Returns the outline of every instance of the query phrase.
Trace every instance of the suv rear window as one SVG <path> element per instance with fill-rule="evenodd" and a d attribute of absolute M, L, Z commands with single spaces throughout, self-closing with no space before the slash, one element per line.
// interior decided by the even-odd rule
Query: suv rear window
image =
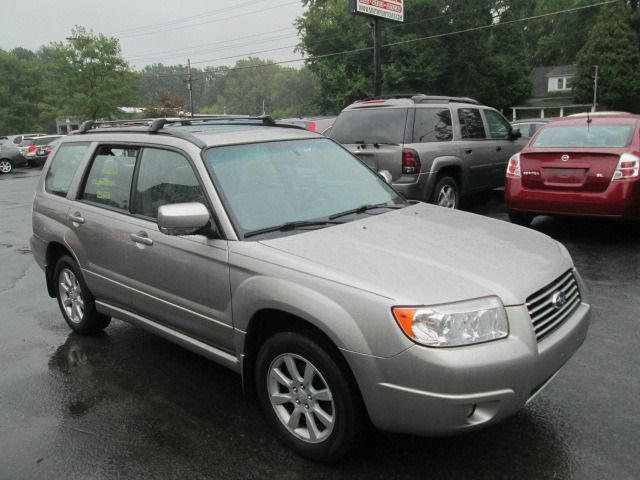
<path fill-rule="evenodd" d="M 413 137 L 413 142 L 417 143 L 451 141 L 453 137 L 451 117 L 451 113 L 448 109 L 436 108 L 416 108 Z"/>
<path fill-rule="evenodd" d="M 465 108 L 458 109 L 458 115 L 460 123 L 461 135 L 463 139 L 486 139 L 486 133 L 479 109 Z"/>
<path fill-rule="evenodd" d="M 330 137 L 342 144 L 365 143 L 388 143 L 403 144 L 404 138 L 407 110 L 403 108 L 376 108 L 344 111 L 338 117 L 331 130 Z"/>
<path fill-rule="evenodd" d="M 45 191 L 62 197 L 66 197 L 69 187 L 77 169 L 88 148 L 88 144 L 68 143 L 60 146 L 56 153 L 48 170 L 45 180 Z"/>
<path fill-rule="evenodd" d="M 532 146 L 537 147 L 589 147 L 618 148 L 627 147 L 631 142 L 634 131 L 633 125 L 586 125 L 573 125 L 549 126 L 543 129 L 536 138 Z"/>

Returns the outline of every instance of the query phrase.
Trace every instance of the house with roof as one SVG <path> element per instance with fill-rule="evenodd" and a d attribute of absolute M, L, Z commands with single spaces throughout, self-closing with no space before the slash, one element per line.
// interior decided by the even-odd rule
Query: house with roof
<path fill-rule="evenodd" d="M 564 65 L 549 67 L 536 67 L 531 71 L 532 89 L 530 97 L 519 105 L 511 107 L 513 120 L 529 118 L 561 117 L 569 114 L 587 111 L 591 108 L 591 104 L 578 104 L 574 103 L 572 94 L 573 78 L 576 74 L 578 68 L 574 65 Z"/>

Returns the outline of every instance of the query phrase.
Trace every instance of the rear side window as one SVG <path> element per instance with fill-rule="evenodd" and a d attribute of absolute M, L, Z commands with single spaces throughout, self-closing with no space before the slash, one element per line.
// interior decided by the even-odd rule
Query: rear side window
<path fill-rule="evenodd" d="M 462 108 L 458 110 L 458 116 L 460 123 L 461 133 L 462 139 L 486 139 L 486 134 L 485 130 L 479 109 L 467 108 Z"/>
<path fill-rule="evenodd" d="M 404 138 L 407 110 L 403 108 L 363 108 L 356 110 L 344 111 L 338 117 L 331 130 L 330 137 L 342 144 L 365 143 L 389 143 L 400 144 L 404 143 Z"/>
<path fill-rule="evenodd" d="M 415 119 L 413 137 L 413 141 L 417 143 L 430 142 L 436 142 L 451 141 L 453 137 L 451 117 L 451 113 L 448 109 L 432 108 L 417 108 L 415 114 Z"/>
<path fill-rule="evenodd" d="M 190 202 L 198 202 L 207 204 L 196 175 L 188 161 L 184 156 L 174 151 L 151 148 L 145 148 L 142 153 L 137 183 L 135 191 L 135 202 L 134 213 L 151 218 L 157 218 L 157 212 L 159 207 L 166 204 Z"/>
<path fill-rule="evenodd" d="M 66 197 L 69 187 L 77 169 L 88 148 L 88 144 L 68 143 L 60 146 L 55 155 L 50 166 L 45 179 L 45 191 L 62 197 Z"/>
<path fill-rule="evenodd" d="M 510 125 L 501 115 L 494 111 L 490 110 L 484 110 L 485 116 L 489 127 L 490 139 L 508 139 L 510 135 L 511 130 Z"/>
<path fill-rule="evenodd" d="M 104 146 L 98 148 L 85 183 L 85 187 L 81 198 L 90 202 L 122 210 L 128 211 L 129 207 L 132 181 L 138 152 L 138 147 L 108 147 Z"/>

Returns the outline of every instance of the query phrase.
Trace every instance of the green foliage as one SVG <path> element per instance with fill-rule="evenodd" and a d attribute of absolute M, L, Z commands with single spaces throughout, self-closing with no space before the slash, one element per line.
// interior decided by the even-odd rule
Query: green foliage
<path fill-rule="evenodd" d="M 116 113 L 118 107 L 130 104 L 133 98 L 134 74 L 130 70 L 126 61 L 122 59 L 118 39 L 95 34 L 77 25 L 66 43 L 53 43 L 46 52 L 49 59 L 48 79 L 52 88 L 48 101 L 60 114 L 72 115 L 85 119 L 94 119 L 107 118 Z"/>
<path fill-rule="evenodd" d="M 440 0 L 406 0 L 405 5 L 406 23 L 383 22 L 383 94 L 421 93 L 471 96 L 498 108 L 507 108 L 527 96 L 530 89 L 525 35 L 523 26 L 499 26 L 494 29 L 471 30 L 478 27 L 485 27 L 502 18 L 514 18 L 512 2 L 507 1 L 467 0 L 463 2 L 444 2 Z M 336 112 L 355 99 L 372 96 L 372 34 L 368 19 L 350 14 L 343 0 L 317 0 L 305 2 L 309 9 L 295 22 L 301 33 L 301 51 L 313 58 L 308 61 L 308 67 L 320 78 L 322 94 L 320 108 L 325 112 Z M 342 51 L 354 51 L 345 55 L 330 55 Z M 465 32 L 453 35 L 447 35 L 452 32 Z"/>
<path fill-rule="evenodd" d="M 590 102 L 593 94 L 593 83 L 592 74 L 594 65 L 599 65 L 598 103 L 601 109 L 640 111 L 640 57 L 640 36 L 631 26 L 631 7 L 620 3 L 604 7 L 589 35 L 587 42 L 577 55 L 578 71 L 574 81 L 574 98 L 580 102 Z"/>

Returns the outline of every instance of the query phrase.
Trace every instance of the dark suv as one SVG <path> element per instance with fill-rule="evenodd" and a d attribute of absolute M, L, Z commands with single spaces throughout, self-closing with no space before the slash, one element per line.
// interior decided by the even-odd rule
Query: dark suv
<path fill-rule="evenodd" d="M 504 176 L 509 158 L 524 146 L 524 141 L 515 141 L 521 136 L 498 111 L 469 98 L 416 95 L 408 98 L 371 99 L 358 101 L 344 109 L 337 118 L 329 136 L 343 145 L 376 171 L 386 170 L 390 173 L 393 187 L 408 198 L 430 202 L 449 208 L 458 208 L 460 196 L 470 193 L 504 186 Z"/>

